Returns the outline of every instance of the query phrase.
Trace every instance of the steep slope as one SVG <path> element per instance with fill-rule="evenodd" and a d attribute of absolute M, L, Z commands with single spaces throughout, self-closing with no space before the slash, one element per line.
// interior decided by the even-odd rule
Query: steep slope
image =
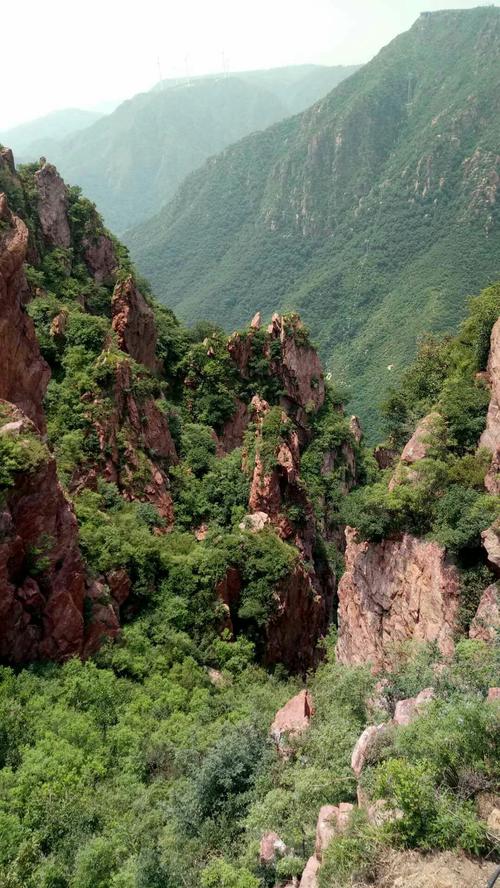
<path fill-rule="evenodd" d="M 203 163 L 208 157 L 253 131 L 262 129 L 283 118 L 302 109 L 325 93 L 355 69 L 347 67 L 320 68 L 306 66 L 238 75 L 203 77 L 192 80 L 166 81 L 159 85 L 163 88 L 138 95 L 118 107 L 113 113 L 85 131 L 67 139 L 62 144 L 50 146 L 50 155 L 69 181 L 79 184 L 97 204 L 111 228 L 119 232 L 150 217 L 170 199 L 186 175 Z"/>
<path fill-rule="evenodd" d="M 0 883 L 11 888 L 221 888 L 317 888 L 346 886 L 362 878 L 396 888 L 395 871 L 423 884 L 483 884 L 494 870 L 499 818 L 498 648 L 500 543 L 498 536 L 498 396 L 500 284 L 475 299 L 458 339 L 428 342 L 391 401 L 385 470 L 362 448 L 360 423 L 345 416 L 298 315 L 275 315 L 266 327 L 258 313 L 248 327 L 230 336 L 206 323 L 187 331 L 137 283 L 125 249 L 105 230 L 95 208 L 46 161 L 16 170 L 10 150 L 0 152 L 0 318 L 3 346 L 10 363 L 0 373 Z M 338 587 L 339 625 L 334 637 L 324 638 L 335 604 L 345 521 L 358 529 L 347 532 L 346 571 Z"/>
<path fill-rule="evenodd" d="M 213 159 L 191 177 L 157 218 L 128 233 L 125 238 L 141 270 L 149 276 L 160 296 L 186 320 L 205 316 L 231 326 L 259 307 L 266 314 L 276 304 L 301 311 L 336 379 L 354 384 L 354 406 L 371 429 L 376 422 L 376 406 L 385 388 L 413 356 L 418 336 L 427 330 L 454 329 L 464 313 L 466 296 L 500 275 L 497 187 L 499 176 L 500 103 L 496 74 L 500 52 L 500 11 L 494 7 L 422 15 L 412 28 L 392 42 L 377 57 L 304 114 L 252 136 Z"/>
<path fill-rule="evenodd" d="M 18 159 L 32 160 L 44 153 L 48 154 L 58 141 L 80 130 L 87 128 L 97 121 L 103 115 L 96 111 L 91 111 L 72 108 L 56 111 L 40 118 L 21 124 L 6 131 L 0 132 L 0 141 L 9 146 L 15 152 Z"/>

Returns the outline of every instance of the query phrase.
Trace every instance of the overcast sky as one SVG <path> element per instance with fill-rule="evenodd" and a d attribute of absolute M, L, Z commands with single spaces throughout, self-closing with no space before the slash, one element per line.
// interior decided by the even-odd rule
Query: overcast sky
<path fill-rule="evenodd" d="M 465 8 L 483 4 L 462 0 L 287 0 L 83 0 L 24 0 L 23 4 L 5 1 L 1 10 L 3 84 L 0 97 L 0 131 L 53 110 L 68 107 L 94 107 L 105 101 L 123 99 L 150 88 L 159 78 L 159 69 L 164 78 L 213 72 L 223 69 L 240 70 L 310 62 L 340 64 L 366 62 L 397 34 L 411 26 L 422 9 Z"/>

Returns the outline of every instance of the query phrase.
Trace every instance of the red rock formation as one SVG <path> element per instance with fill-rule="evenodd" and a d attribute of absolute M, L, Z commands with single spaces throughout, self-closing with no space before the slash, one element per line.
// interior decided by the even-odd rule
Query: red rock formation
<path fill-rule="evenodd" d="M 232 417 L 225 422 L 221 433 L 218 437 L 218 442 L 221 448 L 222 454 L 226 454 L 237 448 L 242 446 L 245 432 L 248 426 L 250 419 L 250 413 L 247 406 L 243 401 L 236 399 L 235 411 Z"/>
<path fill-rule="evenodd" d="M 481 534 L 482 542 L 487 554 L 488 560 L 495 573 L 500 574 L 500 520 L 499 520 Z"/>
<path fill-rule="evenodd" d="M 117 337 L 119 348 L 128 354 L 136 361 L 147 367 L 150 371 L 155 373 L 160 370 L 160 364 L 156 357 L 157 333 L 154 313 L 136 286 L 134 279 L 130 276 L 124 281 L 117 284 L 112 297 L 112 325 Z"/>
<path fill-rule="evenodd" d="M 270 729 L 270 733 L 276 743 L 280 744 L 284 736 L 300 736 L 309 726 L 311 717 L 314 713 L 314 708 L 312 698 L 310 694 L 307 690 L 302 690 L 285 704 L 276 714 Z"/>
<path fill-rule="evenodd" d="M 492 462 L 485 480 L 486 489 L 491 493 L 500 494 L 500 489 L 500 317 L 492 329 L 490 351 L 487 369 L 487 376 L 491 390 L 491 397 L 487 417 L 486 428 L 481 437 L 479 446 L 488 449 L 492 454 Z"/>
<path fill-rule="evenodd" d="M 45 426 L 45 420 L 42 408 L 42 403 L 50 375 L 48 366 L 41 356 L 32 321 L 22 309 L 26 288 L 23 266 L 28 243 L 28 231 L 24 223 L 9 210 L 5 195 L 0 194 L 0 335 L 1 349 L 0 372 L 0 397 L 17 405 L 34 421 L 43 433 Z"/>
<path fill-rule="evenodd" d="M 493 643 L 500 635 L 500 593 L 497 584 L 493 584 L 486 589 L 481 598 L 478 608 L 470 627 L 469 634 L 469 638 L 483 641 L 489 643 Z"/>
<path fill-rule="evenodd" d="M 0 570 L 0 657 L 10 662 L 19 663 L 39 658 L 62 659 L 81 653 L 84 639 L 83 603 L 85 595 L 85 574 L 78 546 L 78 530 L 75 516 L 58 483 L 55 463 L 48 451 L 42 455 L 35 467 L 17 474 L 15 485 L 7 489 L 4 495 L 1 517 Z M 29 447 L 30 440 L 37 440 L 36 428 L 24 414 L 12 405 L 1 402 L 3 418 L 0 434 L 15 434 L 19 446 Z"/>
<path fill-rule="evenodd" d="M 35 173 L 34 179 L 38 195 L 37 209 L 41 228 L 45 242 L 48 246 L 69 248 L 71 244 L 71 234 L 68 216 L 68 205 L 67 190 L 63 180 L 54 166 L 48 163 L 44 163 L 43 167 Z"/>
<path fill-rule="evenodd" d="M 100 398 L 92 403 L 89 414 L 97 433 L 104 466 L 102 473 L 105 480 L 116 483 L 125 499 L 147 502 L 153 504 L 169 529 L 173 522 L 173 507 L 167 472 L 168 466 L 177 462 L 177 454 L 170 432 L 167 418 L 151 397 L 140 401 L 133 395 L 131 364 L 125 359 L 116 366 L 111 410 Z M 93 486 L 97 470 L 93 466 L 88 472 L 80 473 L 73 481 L 72 487 Z M 124 438 L 127 443 L 123 449 Z"/>
<path fill-rule="evenodd" d="M 321 866 L 320 862 L 314 854 L 308 861 L 302 875 L 300 883 L 300 888 L 318 888 L 318 872 Z"/>
<path fill-rule="evenodd" d="M 436 543 L 423 541 L 407 534 L 400 538 L 386 540 L 379 543 L 357 542 L 355 529 L 347 528 L 346 571 L 339 585 L 339 636 L 336 655 L 343 664 L 371 663 L 373 670 L 394 665 L 397 645 L 413 639 L 425 642 L 436 642 L 444 655 L 450 655 L 454 649 L 453 638 L 456 630 L 459 601 L 459 578 L 457 570 L 446 562 L 445 550 Z"/>
<path fill-rule="evenodd" d="M 271 359 L 271 374 L 276 374 L 283 384 L 285 399 L 300 408 L 297 420 L 308 425 L 306 416 L 307 412 L 316 412 L 323 405 L 325 394 L 324 378 L 321 363 L 316 351 L 309 343 L 304 334 L 304 327 L 298 316 L 285 316 L 273 315 L 272 321 L 268 329 L 271 341 L 279 340 L 281 347 L 281 357 L 272 358 L 273 351 L 271 345 L 268 352 Z"/>
<path fill-rule="evenodd" d="M 83 240 L 84 261 L 89 271 L 98 285 L 109 283 L 113 282 L 118 268 L 118 262 L 113 242 L 110 237 L 103 233 L 93 237 L 90 235 L 85 236 Z"/>
<path fill-rule="evenodd" d="M 325 634 L 329 624 L 333 592 L 326 581 L 320 589 L 318 579 L 313 572 L 309 572 L 300 561 L 291 574 L 280 581 L 275 590 L 276 602 L 276 609 L 266 628 L 266 646 L 264 660 L 267 665 L 282 663 L 291 671 L 303 673 L 320 662 L 321 652 L 318 648 L 318 642 Z"/>

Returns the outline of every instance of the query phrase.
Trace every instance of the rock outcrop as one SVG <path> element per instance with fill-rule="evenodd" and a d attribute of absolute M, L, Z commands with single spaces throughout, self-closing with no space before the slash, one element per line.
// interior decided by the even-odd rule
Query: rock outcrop
<path fill-rule="evenodd" d="M 310 693 L 306 690 L 302 690 L 285 704 L 276 714 L 270 729 L 270 733 L 272 737 L 279 746 L 282 742 L 283 738 L 300 736 L 309 726 L 311 717 L 314 713 L 313 702 Z"/>
<path fill-rule="evenodd" d="M 389 486 L 390 491 L 403 482 L 414 482 L 418 480 L 418 463 L 427 457 L 432 446 L 434 435 L 438 432 L 441 421 L 441 416 L 437 411 L 433 411 L 423 418 L 418 424 L 412 436 L 404 447 Z"/>
<path fill-rule="evenodd" d="M 97 285 L 113 283 L 118 267 L 118 262 L 114 245 L 110 237 L 104 233 L 100 233 L 95 236 L 89 234 L 84 237 L 82 245 L 85 264 Z"/>
<path fill-rule="evenodd" d="M 489 643 L 493 643 L 500 635 L 500 593 L 497 584 L 492 584 L 485 591 L 482 596 L 475 615 L 471 623 L 468 636 L 472 639 L 480 640 Z"/>
<path fill-rule="evenodd" d="M 427 542 L 407 534 L 377 543 L 358 541 L 356 531 L 349 527 L 346 531 L 346 571 L 340 582 L 338 590 L 339 602 L 337 655 L 340 662 L 347 664 L 371 663 L 373 671 L 394 665 L 397 646 L 409 640 L 437 643 L 442 654 L 448 656 L 453 652 L 459 605 L 459 576 L 455 567 L 447 563 L 445 550 L 435 542 Z"/>
<path fill-rule="evenodd" d="M 28 231 L 24 222 L 10 211 L 4 194 L 0 194 L 0 335 L 1 349 L 0 372 L 0 398 L 17 405 L 37 426 L 43 432 L 46 426 L 42 406 L 43 399 L 50 376 L 49 367 L 41 356 L 32 321 L 24 311 L 23 305 L 27 292 L 27 287 L 23 269 L 28 243 Z"/>
<path fill-rule="evenodd" d="M 140 398 L 133 393 L 132 369 L 128 360 L 124 358 L 115 368 L 115 379 L 111 400 L 112 406 L 99 397 L 92 402 L 88 415 L 93 427 L 97 433 L 102 462 L 78 473 L 71 486 L 76 489 L 82 486 L 95 486 L 98 470 L 106 481 L 116 484 L 126 500 L 134 499 L 150 503 L 155 507 L 166 528 L 171 527 L 173 520 L 173 506 L 169 488 L 168 466 L 177 463 L 176 449 L 170 433 L 167 416 L 161 411 L 152 397 Z"/>
<path fill-rule="evenodd" d="M 2 425 L 0 435 L 14 436 L 16 448 L 26 451 L 26 469 L 15 473 L 15 483 L 3 492 L 0 520 L 0 656 L 4 661 L 20 663 L 36 659 L 63 659 L 82 652 L 85 632 L 83 613 L 86 590 L 86 577 L 78 545 L 78 530 L 75 516 L 58 482 L 55 462 L 41 442 L 35 426 L 21 411 L 5 402 L 1 402 Z"/>
<path fill-rule="evenodd" d="M 481 533 L 482 542 L 487 554 L 488 561 L 495 573 L 500 575 L 500 521 L 498 521 Z"/>
<path fill-rule="evenodd" d="M 119 348 L 154 373 L 160 371 L 160 363 L 156 357 L 157 333 L 155 318 L 152 310 L 138 289 L 132 277 L 130 276 L 124 281 L 117 283 L 112 298 L 112 326 L 117 338 Z"/>
<path fill-rule="evenodd" d="M 393 720 L 396 725 L 401 726 L 407 726 L 418 717 L 425 708 L 425 706 L 435 698 L 434 688 L 430 687 L 422 690 L 414 697 L 404 699 L 397 702 Z"/>
<path fill-rule="evenodd" d="M 487 377 L 491 390 L 491 398 L 487 415 L 486 428 L 480 439 L 479 446 L 485 448 L 492 453 L 492 461 L 485 479 L 486 489 L 491 493 L 500 494 L 500 488 L 500 317 L 493 327 L 491 335 L 490 353 L 487 368 Z"/>
<path fill-rule="evenodd" d="M 64 182 L 57 170 L 52 164 L 46 162 L 35 174 L 34 178 L 37 191 L 37 208 L 40 225 L 44 240 L 47 246 L 69 248 L 71 244 L 71 233 L 68 215 L 68 203 L 67 190 Z"/>

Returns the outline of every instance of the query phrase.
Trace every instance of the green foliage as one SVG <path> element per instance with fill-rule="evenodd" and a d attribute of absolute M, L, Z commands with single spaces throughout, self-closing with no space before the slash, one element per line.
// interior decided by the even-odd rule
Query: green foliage
<path fill-rule="evenodd" d="M 28 474 L 35 472 L 41 464 L 47 461 L 49 455 L 47 449 L 39 437 L 27 430 L 23 430 L 20 435 L 12 434 L 4 434 L 0 436 L 0 498 L 6 490 L 14 485 L 18 473 L 22 472 Z"/>
<path fill-rule="evenodd" d="M 223 860 L 215 860 L 204 869 L 201 875 L 201 882 L 202 888 L 259 888 L 262 882 L 245 869 L 237 869 L 229 863 Z"/>
<path fill-rule="evenodd" d="M 380 853 L 381 845 L 381 837 L 378 830 L 369 824 L 364 813 L 358 810 L 352 817 L 347 830 L 344 834 L 334 836 L 325 853 L 323 864 L 319 873 L 319 888 L 339 888 L 353 884 L 352 880 L 366 880 L 371 881 L 376 871 L 377 858 Z"/>

